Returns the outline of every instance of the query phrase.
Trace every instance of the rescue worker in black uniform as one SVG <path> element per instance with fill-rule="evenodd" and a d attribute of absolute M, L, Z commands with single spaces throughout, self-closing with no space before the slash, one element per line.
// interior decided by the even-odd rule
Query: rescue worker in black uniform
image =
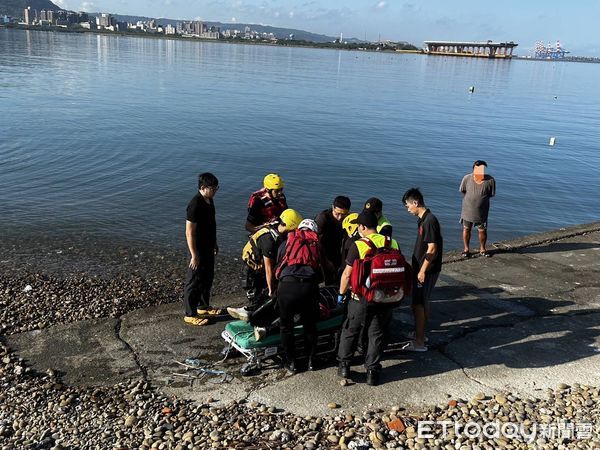
<path fill-rule="evenodd" d="M 290 231 L 296 229 L 298 225 L 303 219 L 297 211 L 291 209 L 287 209 L 281 213 L 278 221 L 260 229 L 251 236 L 242 253 L 242 258 L 246 263 L 244 285 L 248 302 L 246 307 L 228 307 L 227 312 L 233 317 L 240 320 L 248 321 L 250 313 L 255 311 L 270 297 L 274 297 L 276 290 L 275 270 L 278 247 L 285 234 Z"/>
<path fill-rule="evenodd" d="M 381 367 L 380 361 L 382 356 L 384 342 L 393 307 L 388 304 L 367 303 L 366 299 L 350 293 L 347 303 L 347 316 L 343 323 L 338 354 L 338 375 L 344 378 L 351 378 L 350 362 L 354 352 L 357 340 L 363 327 L 367 336 L 367 347 L 365 359 L 365 366 L 367 370 L 367 384 L 373 386 L 379 383 Z M 354 263 L 358 259 L 364 259 L 370 248 L 368 244 L 359 239 L 351 248 L 346 258 L 346 267 L 341 278 L 338 301 L 347 296 Z M 362 211 L 356 220 L 360 236 L 370 240 L 378 249 L 385 245 L 386 236 L 377 233 L 378 220 L 375 214 L 369 211 Z M 397 242 L 392 239 L 391 244 L 392 248 L 399 249 Z"/>
<path fill-rule="evenodd" d="M 318 227 L 315 221 L 311 219 L 304 219 L 298 226 L 298 231 L 288 234 L 285 241 L 280 244 L 278 255 L 278 275 L 277 302 L 279 310 L 281 340 L 285 357 L 284 366 L 291 375 L 297 373 L 296 353 L 294 331 L 294 316 L 299 313 L 304 333 L 305 351 L 308 359 L 307 370 L 314 370 L 316 362 L 315 358 L 317 342 L 317 322 L 319 318 L 319 284 L 323 279 L 323 274 L 321 260 L 321 250 L 317 233 Z M 313 246 L 312 250 L 306 249 L 305 258 L 299 258 L 287 251 L 287 247 L 292 247 L 291 251 L 298 254 L 301 246 Z M 302 239 L 295 249 L 290 241 L 294 239 Z M 296 237 L 302 232 L 306 232 L 306 238 Z M 302 263 L 297 260 L 304 259 Z M 285 258 L 296 258 L 289 260 Z"/>

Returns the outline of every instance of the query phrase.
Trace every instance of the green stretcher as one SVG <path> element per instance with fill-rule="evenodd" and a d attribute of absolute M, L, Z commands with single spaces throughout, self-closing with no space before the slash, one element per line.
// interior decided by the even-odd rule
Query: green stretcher
<path fill-rule="evenodd" d="M 227 353 L 233 348 L 245 357 L 247 361 L 241 368 L 242 375 L 252 375 L 260 372 L 264 362 L 269 359 L 280 359 L 279 355 L 282 350 L 280 337 L 279 333 L 268 335 L 258 341 L 254 338 L 254 329 L 248 322 L 240 321 L 232 321 L 227 324 L 221 335 L 227 344 L 222 353 Z M 317 322 L 318 335 L 317 354 L 321 356 L 334 353 L 337 349 L 343 317 L 342 313 Z M 303 328 L 300 324 L 295 326 L 294 333 L 296 337 L 296 345 L 300 349 L 303 343 Z"/>

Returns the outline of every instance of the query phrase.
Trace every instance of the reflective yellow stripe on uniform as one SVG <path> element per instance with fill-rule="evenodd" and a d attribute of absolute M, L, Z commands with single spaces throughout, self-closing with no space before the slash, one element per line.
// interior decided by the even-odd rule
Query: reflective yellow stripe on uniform
<path fill-rule="evenodd" d="M 391 222 L 388 221 L 386 217 L 382 215 L 379 219 L 378 222 L 377 229 L 377 233 L 380 233 L 383 228 L 387 226 L 392 226 Z"/>
<path fill-rule="evenodd" d="M 385 243 L 386 237 L 382 235 L 377 233 L 373 233 L 368 236 L 367 239 L 371 240 L 377 248 L 385 247 Z M 359 253 L 359 258 L 364 259 L 366 254 L 370 249 L 367 243 L 366 243 L 361 240 L 357 240 L 356 243 Z M 391 239 L 391 248 L 400 249 L 395 239 Z"/>

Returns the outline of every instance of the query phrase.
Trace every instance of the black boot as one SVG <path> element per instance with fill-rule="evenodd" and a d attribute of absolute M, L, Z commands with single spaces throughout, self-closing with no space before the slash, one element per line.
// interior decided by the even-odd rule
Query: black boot
<path fill-rule="evenodd" d="M 290 360 L 292 361 L 287 361 L 284 363 L 284 367 L 287 371 L 288 373 L 293 375 L 297 374 L 297 368 L 294 360 Z"/>
<path fill-rule="evenodd" d="M 343 378 L 350 378 L 350 366 L 348 362 L 340 362 L 338 366 L 338 375 Z"/>
<path fill-rule="evenodd" d="M 380 373 L 378 370 L 368 369 L 367 372 L 367 379 L 366 381 L 369 386 L 377 386 L 379 383 L 379 377 Z"/>
<path fill-rule="evenodd" d="M 319 361 L 318 357 L 314 356 L 315 355 L 311 355 L 308 357 L 307 366 L 307 370 L 309 371 L 313 371 L 318 369 L 320 365 L 320 361 Z"/>

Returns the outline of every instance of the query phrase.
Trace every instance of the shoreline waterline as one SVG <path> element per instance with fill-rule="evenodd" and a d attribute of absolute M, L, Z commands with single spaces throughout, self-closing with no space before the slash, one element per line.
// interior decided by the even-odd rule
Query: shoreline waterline
<path fill-rule="evenodd" d="M 88 240 L 65 241 L 61 240 L 38 241 L 34 246 L 25 244 L 22 240 L 4 239 L 0 245 L 0 301 L 2 313 L 0 334 L 12 334 L 90 318 L 117 317 L 130 311 L 154 305 L 181 302 L 183 285 L 188 257 L 185 248 L 160 247 L 155 245 L 130 245 L 114 240 L 99 243 Z M 244 304 L 244 296 L 242 287 L 243 265 L 239 257 L 223 254 L 216 261 L 213 295 L 214 304 L 219 307 Z M 600 221 L 527 236 L 500 242 L 490 248 L 491 253 L 506 253 L 600 230 Z M 463 260 L 459 251 L 449 251 L 444 254 L 444 265 Z"/>

